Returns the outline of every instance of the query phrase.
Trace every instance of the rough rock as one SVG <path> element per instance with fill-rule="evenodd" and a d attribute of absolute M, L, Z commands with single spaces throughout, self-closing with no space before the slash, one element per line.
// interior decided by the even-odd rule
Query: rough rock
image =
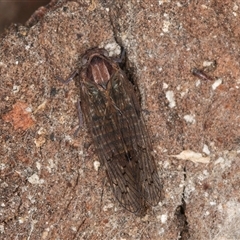
<path fill-rule="evenodd" d="M 239 53 L 240 46 L 239 3 L 231 1 L 220 2 L 203 0 L 197 1 L 114 1 L 94 1 L 55 2 L 41 14 L 37 13 L 29 20 L 31 27 L 17 25 L 10 27 L 0 42 L 0 77 L 1 81 L 0 128 L 0 233 L 1 239 L 193 239 L 240 239 L 239 225 L 240 221 L 240 96 L 239 92 L 240 78 Z M 66 77 L 81 64 L 79 57 L 88 49 L 96 46 L 108 49 L 113 55 L 117 55 L 121 45 L 126 49 L 129 73 L 137 84 L 140 92 L 143 112 L 153 146 L 153 154 L 156 161 L 163 185 L 163 199 L 158 206 L 149 209 L 145 217 L 140 218 L 122 208 L 115 199 L 106 178 L 103 165 L 98 168 L 97 158 L 91 138 L 85 128 L 75 136 L 78 121 L 75 103 L 79 97 L 78 85 L 73 81 L 65 85 L 56 80 L 56 76 Z M 187 150 L 211 160 L 208 162 L 189 161 L 192 157 L 178 158 Z M 190 73 L 193 68 L 201 69 L 211 76 L 212 80 L 198 78 Z M 214 62 L 218 64 L 213 68 L 207 66 Z"/>

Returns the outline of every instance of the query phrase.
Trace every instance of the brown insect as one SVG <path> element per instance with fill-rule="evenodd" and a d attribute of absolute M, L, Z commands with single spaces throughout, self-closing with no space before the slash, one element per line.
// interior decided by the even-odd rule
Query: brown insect
<path fill-rule="evenodd" d="M 191 71 L 193 75 L 199 78 L 199 79 L 212 81 L 213 79 L 213 78 L 209 76 L 202 70 L 195 68 L 194 67 Z"/>
<path fill-rule="evenodd" d="M 105 166 L 106 172 L 108 178 L 114 194 L 116 198 L 123 207 L 137 215 L 143 215 L 146 209 L 149 205 L 153 206 L 157 205 L 160 200 L 162 186 L 157 171 L 156 165 L 151 155 L 151 145 L 141 113 L 140 103 L 137 98 L 134 86 L 128 79 L 117 63 L 114 58 L 108 57 L 108 53 L 105 49 L 95 48 L 87 51 L 83 56 L 83 65 L 78 73 L 76 70 L 71 76 L 69 80 L 73 78 L 76 74 L 79 74 L 81 106 L 81 110 L 85 121 L 94 141 L 98 156 L 101 163 Z"/>

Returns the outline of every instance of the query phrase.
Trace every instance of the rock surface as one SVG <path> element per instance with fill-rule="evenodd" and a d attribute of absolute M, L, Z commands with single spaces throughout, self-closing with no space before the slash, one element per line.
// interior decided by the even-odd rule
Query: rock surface
<path fill-rule="evenodd" d="M 92 1 L 67 2 L 55 5 L 32 18 L 31 23 L 37 20 L 32 27 L 14 26 L 0 40 L 0 68 L 1 90 L 0 113 L 0 170 L 0 239 L 195 239 L 240 239 L 239 225 L 240 221 L 240 91 L 239 41 L 240 33 L 239 2 L 227 1 L 220 3 L 216 1 L 118 1 Z M 106 178 L 103 166 L 98 167 L 98 160 L 90 137 L 86 129 L 81 129 L 77 136 L 74 135 L 78 122 L 75 104 L 80 96 L 77 86 L 72 80 L 67 86 L 55 80 L 55 76 L 65 77 L 80 65 L 79 56 L 92 47 L 104 47 L 114 55 L 118 54 L 120 45 L 126 49 L 128 62 L 128 71 L 139 87 L 143 112 L 153 145 L 153 154 L 157 163 L 163 186 L 164 198 L 157 207 L 150 208 L 145 217 L 140 218 L 122 208 L 115 199 Z M 191 72 L 191 68 L 198 68 L 206 72 L 213 80 L 207 80 L 195 77 Z"/>

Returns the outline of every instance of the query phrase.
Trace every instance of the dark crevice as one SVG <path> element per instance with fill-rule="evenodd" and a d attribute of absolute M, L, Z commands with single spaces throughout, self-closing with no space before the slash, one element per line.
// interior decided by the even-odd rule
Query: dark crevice
<path fill-rule="evenodd" d="M 175 213 L 176 217 L 178 221 L 178 227 L 180 232 L 179 235 L 181 240 L 185 240 L 189 239 L 190 235 L 189 232 L 189 228 L 186 214 L 186 210 L 185 193 L 185 185 L 183 188 L 182 197 L 182 201 L 181 205 L 178 206 Z M 186 177 L 187 179 L 186 173 L 186 169 L 184 166 L 184 182 L 186 182 Z"/>

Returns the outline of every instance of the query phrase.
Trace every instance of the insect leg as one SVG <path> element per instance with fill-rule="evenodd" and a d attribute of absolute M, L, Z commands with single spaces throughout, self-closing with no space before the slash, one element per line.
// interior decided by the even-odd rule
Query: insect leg
<path fill-rule="evenodd" d="M 112 58 L 113 61 L 117 63 L 123 63 L 124 57 L 125 59 L 126 51 L 122 46 L 121 48 L 121 53 L 120 57 L 116 57 Z"/>
<path fill-rule="evenodd" d="M 72 81 L 75 76 L 78 75 L 78 70 L 74 70 L 65 81 L 63 78 L 62 78 L 58 76 L 55 77 L 57 80 L 64 84 L 68 84 L 71 80 Z"/>

